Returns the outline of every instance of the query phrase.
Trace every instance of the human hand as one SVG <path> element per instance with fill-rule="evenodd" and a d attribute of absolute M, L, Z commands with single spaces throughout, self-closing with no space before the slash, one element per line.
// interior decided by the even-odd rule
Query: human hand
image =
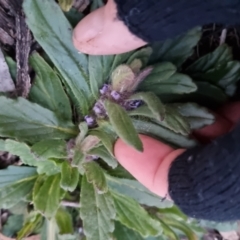
<path fill-rule="evenodd" d="M 168 175 L 171 164 L 177 157 L 185 151 L 184 149 L 174 149 L 166 144 L 147 136 L 140 135 L 143 144 L 144 150 L 142 153 L 137 151 L 126 144 L 120 139 L 115 143 L 115 155 L 121 165 L 131 173 L 137 180 L 154 193 L 162 197 L 169 196 L 168 191 Z M 235 102 L 224 105 L 219 111 L 215 112 L 216 120 L 213 124 L 193 132 L 193 136 L 205 143 L 225 134 L 231 130 L 240 119 L 240 102 Z"/>
<path fill-rule="evenodd" d="M 109 0 L 105 6 L 98 9 L 85 17 L 76 27 L 73 34 L 73 42 L 75 47 L 81 52 L 93 55 L 97 55 L 118 54 L 130 51 L 146 45 L 147 43 L 130 32 L 123 22 L 118 19 L 117 14 L 117 9 L 114 0 Z"/>

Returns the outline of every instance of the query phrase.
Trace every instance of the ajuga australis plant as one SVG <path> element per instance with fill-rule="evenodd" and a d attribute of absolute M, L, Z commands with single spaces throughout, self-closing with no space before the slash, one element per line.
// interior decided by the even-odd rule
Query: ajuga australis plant
<path fill-rule="evenodd" d="M 213 52 L 199 59 L 185 69 L 181 66 L 192 54 L 194 49 L 201 37 L 201 28 L 198 27 L 183 35 L 173 39 L 124 54 L 111 56 L 88 56 L 78 52 L 74 49 L 71 38 L 72 27 L 67 19 L 73 19 L 70 12 L 65 15 L 55 0 L 24 0 L 23 7 L 26 17 L 26 21 L 37 43 L 42 47 L 44 54 L 32 53 L 28 62 L 36 74 L 28 98 L 11 99 L 3 93 L 0 97 L 0 150 L 19 157 L 19 164 L 0 170 L 0 208 L 7 209 L 12 214 L 2 231 L 17 234 L 17 240 L 33 234 L 40 234 L 43 239 L 58 239 L 115 240 L 136 239 L 141 240 L 180 239 L 179 235 L 191 239 L 199 239 L 204 232 L 199 223 L 193 219 L 189 219 L 173 204 L 155 195 L 146 189 L 118 164 L 113 153 L 113 145 L 118 137 L 137 150 L 142 152 L 142 144 L 137 133 L 146 134 L 166 142 L 174 147 L 192 147 L 198 143 L 191 136 L 191 131 L 213 123 L 215 117 L 203 106 L 207 102 L 211 107 L 224 103 L 234 92 L 236 83 L 240 76 L 240 63 L 233 60 L 230 47 L 224 44 L 220 46 Z M 63 11 L 71 8 L 72 1 L 60 1 Z"/>

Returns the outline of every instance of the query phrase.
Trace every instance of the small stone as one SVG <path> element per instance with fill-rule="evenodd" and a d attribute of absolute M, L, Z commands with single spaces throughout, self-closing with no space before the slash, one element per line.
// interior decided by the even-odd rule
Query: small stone
<path fill-rule="evenodd" d="M 113 91 L 112 90 L 111 95 L 115 100 L 119 100 L 121 97 L 121 96 L 117 91 Z"/>

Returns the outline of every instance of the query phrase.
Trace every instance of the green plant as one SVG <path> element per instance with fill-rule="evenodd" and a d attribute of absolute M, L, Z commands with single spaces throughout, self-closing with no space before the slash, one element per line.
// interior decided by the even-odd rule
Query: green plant
<path fill-rule="evenodd" d="M 0 171 L 0 208 L 9 209 L 13 214 L 20 205 L 23 210 L 15 214 L 24 217 L 24 225 L 17 228 L 17 240 L 34 233 L 41 233 L 43 239 L 85 239 L 89 240 L 132 239 L 141 240 L 180 239 L 179 236 L 184 235 L 190 240 L 199 238 L 203 232 L 196 221 L 188 219 L 176 206 L 150 192 L 118 165 L 113 153 L 113 146 L 117 136 L 137 150 L 142 151 L 142 145 L 137 133 L 143 133 L 162 140 L 175 147 L 191 147 L 198 143 L 190 137 L 191 130 L 199 128 L 214 122 L 214 116 L 205 108 L 199 105 L 199 96 L 214 105 L 221 104 L 227 99 L 227 94 L 231 94 L 240 75 L 240 63 L 232 60 L 231 49 L 226 45 L 222 45 L 212 53 L 201 58 L 184 70 L 181 66 L 192 53 L 201 36 L 201 28 L 196 28 L 184 35 L 168 41 L 150 46 L 125 54 L 113 56 L 87 56 L 76 51 L 71 42 L 71 26 L 54 0 L 25 0 L 23 5 L 27 23 L 35 38 L 47 55 L 47 60 L 37 53 L 32 54 L 29 62 L 36 74 L 28 99 L 19 98 L 11 99 L 4 95 L 0 96 L 0 151 L 5 151 L 20 157 L 21 166 L 11 166 Z M 84 235 L 80 237 L 76 232 L 83 228 Z M 75 224 L 80 213 L 81 222 Z M 9 224 L 17 219 L 9 218 Z"/>

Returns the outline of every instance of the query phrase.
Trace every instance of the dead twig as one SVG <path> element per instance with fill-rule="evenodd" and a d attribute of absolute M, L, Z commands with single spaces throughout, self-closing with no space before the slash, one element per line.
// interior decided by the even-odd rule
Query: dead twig
<path fill-rule="evenodd" d="M 31 84 L 30 76 L 29 75 L 29 71 L 28 60 L 30 52 L 32 41 L 32 39 L 30 31 L 25 21 L 25 19 L 22 12 L 19 12 L 16 16 L 16 34 L 17 38 L 16 43 L 16 50 L 17 72 L 17 79 L 16 88 L 17 94 L 18 96 L 27 97 L 30 90 Z"/>

